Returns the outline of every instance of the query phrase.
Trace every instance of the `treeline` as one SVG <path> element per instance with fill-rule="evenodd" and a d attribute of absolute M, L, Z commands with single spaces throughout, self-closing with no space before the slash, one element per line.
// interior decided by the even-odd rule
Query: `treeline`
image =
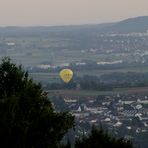
<path fill-rule="evenodd" d="M 88 135 L 90 136 L 85 136 L 80 139 L 76 140 L 75 147 L 76 148 L 133 148 L 133 145 L 131 141 L 129 140 L 128 140 L 121 138 L 117 138 L 113 137 L 102 129 L 98 129 L 94 127 L 93 127 L 90 134 Z"/>
<path fill-rule="evenodd" d="M 62 83 L 50 83 L 45 86 L 45 88 L 50 90 L 65 89 L 73 89 L 90 90 L 108 91 L 114 90 L 112 89 L 117 88 L 134 87 L 144 87 L 148 86 L 148 73 L 142 73 L 129 72 L 125 73 L 113 73 L 101 75 L 100 77 L 95 76 L 85 75 L 82 77 L 80 77 L 74 76 L 73 80 L 69 83 L 67 84 L 60 82 Z"/>
<path fill-rule="evenodd" d="M 45 86 L 45 89 L 51 90 L 66 89 L 74 89 L 89 90 L 95 90 L 106 91 L 113 90 L 113 87 L 108 85 L 108 84 L 103 83 L 105 82 L 101 82 L 99 78 L 95 76 L 92 76 L 86 75 L 82 77 L 75 77 L 71 82 L 67 83 L 68 84 L 62 82 L 60 83 L 50 83 Z"/>
<path fill-rule="evenodd" d="M 114 87 L 141 87 L 148 86 L 148 73 L 144 73 L 130 72 L 125 73 L 121 72 L 123 73 L 119 72 L 114 73 L 106 74 L 105 74 L 100 77 L 100 80 L 106 84 L 112 85 Z"/>

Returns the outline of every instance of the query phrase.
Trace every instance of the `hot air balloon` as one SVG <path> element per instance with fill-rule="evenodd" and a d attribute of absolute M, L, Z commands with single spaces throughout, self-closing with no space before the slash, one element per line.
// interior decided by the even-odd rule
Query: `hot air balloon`
<path fill-rule="evenodd" d="M 62 80 L 66 83 L 67 83 L 72 79 L 73 75 L 73 71 L 69 69 L 65 69 L 61 70 L 59 74 Z"/>

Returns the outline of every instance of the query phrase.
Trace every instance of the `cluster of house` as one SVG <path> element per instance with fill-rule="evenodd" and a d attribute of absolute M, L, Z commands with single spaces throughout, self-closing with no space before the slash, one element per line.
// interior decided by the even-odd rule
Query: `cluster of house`
<path fill-rule="evenodd" d="M 133 132 L 137 133 L 148 132 L 148 98 L 147 96 L 127 95 L 121 95 L 117 94 L 116 96 L 101 96 L 94 99 L 92 98 L 79 99 L 67 98 L 65 96 L 64 100 L 72 114 L 75 116 L 77 124 L 78 123 L 89 123 L 90 125 L 95 124 L 93 125 L 98 125 L 100 124 L 105 125 L 110 129 L 118 131 L 123 131 L 123 132 L 127 131 L 128 133 Z"/>

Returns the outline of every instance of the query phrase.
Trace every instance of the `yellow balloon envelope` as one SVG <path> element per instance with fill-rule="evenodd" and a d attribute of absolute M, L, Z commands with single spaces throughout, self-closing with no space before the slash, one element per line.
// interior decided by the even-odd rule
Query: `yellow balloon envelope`
<path fill-rule="evenodd" d="M 66 83 L 67 83 L 72 79 L 73 75 L 73 71 L 69 69 L 65 69 L 61 70 L 59 74 L 62 80 Z"/>

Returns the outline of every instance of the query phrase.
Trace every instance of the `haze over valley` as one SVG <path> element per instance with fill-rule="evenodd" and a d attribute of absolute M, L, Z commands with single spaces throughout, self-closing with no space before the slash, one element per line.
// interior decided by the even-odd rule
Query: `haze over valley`
<path fill-rule="evenodd" d="M 142 67 L 148 64 L 148 24 L 148 16 L 143 16 L 145 17 L 140 17 L 128 19 L 119 22 L 113 23 L 98 24 L 90 25 L 70 26 L 36 27 L 0 27 L 0 57 L 8 56 L 16 62 L 16 63 L 23 64 L 24 67 L 31 70 L 38 69 L 44 69 L 68 66 L 72 64 L 79 66 L 85 66 L 89 63 L 93 63 L 98 65 L 102 67 L 102 70 L 97 73 L 102 73 L 104 68 L 103 67 L 108 66 L 107 70 L 111 66 L 121 65 L 121 67 L 115 69 L 118 71 L 128 71 L 129 66 L 134 65 L 135 69 L 131 68 L 129 71 L 135 71 L 140 72 L 142 71 L 147 72 L 147 69 L 143 68 Z"/>

